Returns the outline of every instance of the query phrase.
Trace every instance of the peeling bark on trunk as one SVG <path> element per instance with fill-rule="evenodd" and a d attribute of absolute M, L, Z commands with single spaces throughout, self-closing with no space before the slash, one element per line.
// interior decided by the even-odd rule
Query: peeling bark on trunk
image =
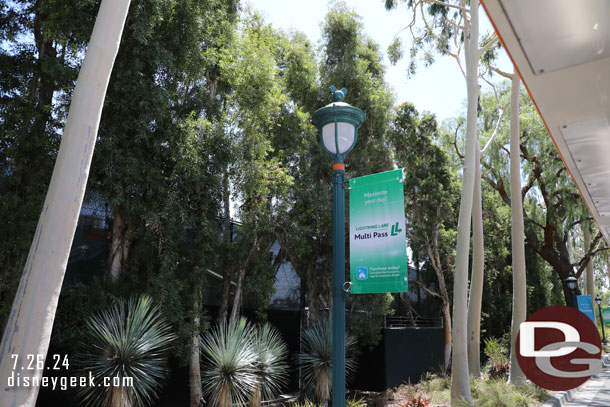
<path fill-rule="evenodd" d="M 127 259 L 129 250 L 129 242 L 127 236 L 127 226 L 123 218 L 122 211 L 119 207 L 114 214 L 111 238 L 111 246 L 109 263 L 110 267 L 110 277 L 113 282 L 117 282 L 123 272 L 125 263 Z"/>
<path fill-rule="evenodd" d="M 199 335 L 200 327 L 200 318 L 201 308 L 200 297 L 197 292 L 193 308 L 193 325 L 191 357 L 189 371 L 190 406 L 191 407 L 200 407 L 203 401 L 202 394 L 201 376 L 200 369 L 200 339 Z"/>
<path fill-rule="evenodd" d="M 484 276 L 484 248 L 481 187 L 480 156 L 480 151 L 477 144 L 475 159 L 475 178 L 473 202 L 472 214 L 473 238 L 473 260 L 468 307 L 468 351 L 469 371 L 471 375 L 477 378 L 481 378 L 480 363 L 480 326 L 482 299 Z"/>
<path fill-rule="evenodd" d="M 511 346 L 509 378 L 509 382 L 517 385 L 524 384 L 526 379 L 518 363 L 515 351 L 515 344 L 520 325 L 526 319 L 527 303 L 524 224 L 521 189 L 520 148 L 519 104 L 520 90 L 520 77 L 514 72 L 512 79 L 510 125 L 510 155 L 511 215 L 512 245 L 513 293 L 513 300 L 511 330 Z"/>
<path fill-rule="evenodd" d="M 449 304 L 448 300 L 447 302 L 443 302 L 442 309 L 444 320 L 445 345 L 444 348 L 444 367 L 446 372 L 449 367 L 451 359 L 452 345 L 452 339 L 451 332 L 452 322 Z"/>

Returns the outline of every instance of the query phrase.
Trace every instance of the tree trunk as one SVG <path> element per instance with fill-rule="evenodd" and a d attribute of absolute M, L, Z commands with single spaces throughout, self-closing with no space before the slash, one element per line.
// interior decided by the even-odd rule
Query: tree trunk
<path fill-rule="evenodd" d="M 436 229 L 435 234 L 432 240 L 434 247 L 427 247 L 429 260 L 431 260 L 432 266 L 436 274 L 439 285 L 439 291 L 442 303 L 442 310 L 444 321 L 445 342 L 444 365 L 444 369 L 448 371 L 451 358 L 452 348 L 451 315 L 449 303 L 449 297 L 441 264 L 440 255 L 438 249 L 438 232 Z"/>
<path fill-rule="evenodd" d="M 235 289 L 234 299 L 230 319 L 231 322 L 236 322 L 240 314 L 242 291 L 243 280 L 246 272 L 246 268 L 242 267 L 239 271 L 238 279 L 237 281 L 237 285 Z"/>
<path fill-rule="evenodd" d="M 593 267 L 593 260 L 592 258 L 587 262 L 586 269 L 586 279 L 585 277 L 586 285 L 586 294 L 591 296 L 594 300 L 595 296 L 595 289 Z M 592 248 L 591 246 L 590 223 L 588 222 L 583 223 L 584 235 L 585 253 L 590 252 Z"/>
<path fill-rule="evenodd" d="M 193 306 L 193 321 L 192 344 L 190 365 L 189 374 L 190 402 L 190 407 L 198 407 L 202 405 L 202 392 L 200 366 L 200 325 L 201 303 L 199 291 L 195 296 L 195 300 Z"/>
<path fill-rule="evenodd" d="M 73 95 L 58 155 L 49 187 L 21 281 L 15 296 L 9 320 L 5 330 L 0 348 L 0 377 L 8 377 L 16 370 L 20 372 L 27 362 L 26 354 L 46 358 L 59 296 L 85 190 L 106 90 L 118 48 L 130 0 L 104 0 L 101 4 L 91 38 Z M 2 396 L 3 405 L 18 406 L 35 406 L 39 386 L 6 388 Z M 22 379 L 40 380 L 43 369 L 23 370 Z M 21 355 L 15 367 L 15 361 L 9 354 Z"/>
<path fill-rule="evenodd" d="M 112 282 L 117 282 L 123 270 L 128 255 L 129 247 L 129 242 L 127 238 L 127 227 L 122 214 L 122 210 L 119 206 L 116 210 L 113 217 L 111 239 L 111 246 L 109 263 L 110 267 L 110 277 Z"/>
<path fill-rule="evenodd" d="M 510 125 L 510 174 L 511 180 L 510 184 L 511 194 L 512 258 L 513 286 L 513 299 L 511 333 L 511 347 L 509 381 L 514 384 L 524 384 L 526 379 L 518 364 L 515 349 L 515 344 L 520 325 L 526 318 L 527 303 L 526 280 L 526 273 L 524 239 L 524 223 L 521 191 L 520 148 L 519 104 L 520 90 L 520 79 L 515 71 L 512 78 Z"/>
<path fill-rule="evenodd" d="M 111 394 L 110 407 L 131 407 L 132 403 L 130 398 L 129 393 L 125 387 L 121 386 L 120 387 L 116 387 L 112 389 Z"/>
<path fill-rule="evenodd" d="M 468 351 L 469 371 L 471 375 L 477 378 L 481 378 L 480 363 L 480 327 L 484 274 L 484 245 L 482 211 L 481 181 L 480 162 L 480 150 L 478 144 L 475 147 L 475 179 L 472 214 L 473 238 L 473 260 L 468 307 Z"/>
<path fill-rule="evenodd" d="M 470 227 L 474 187 L 475 167 L 475 149 L 477 145 L 477 111 L 479 90 L 478 81 L 478 0 L 472 0 L 470 4 L 470 23 L 466 20 L 465 38 L 467 38 L 467 48 L 466 67 L 468 104 L 466 132 L 466 144 L 464 161 L 463 178 L 458 225 L 453 300 L 453 334 L 451 395 L 451 404 L 455 406 L 464 400 L 468 405 L 472 405 L 472 400 L 469 376 L 467 346 L 467 309 Z M 465 1 L 460 2 L 465 5 Z"/>
<path fill-rule="evenodd" d="M 225 249 L 223 255 L 222 282 L 222 286 L 219 311 L 218 322 L 226 321 L 228 312 L 228 308 L 231 280 L 232 276 L 231 259 L 230 252 L 231 254 L 232 232 L 230 214 L 230 202 L 229 179 L 229 171 L 226 167 L 223 176 L 223 203 L 225 220 L 224 221 L 224 237 Z"/>
<path fill-rule="evenodd" d="M 443 302 L 442 307 L 442 311 L 444 319 L 444 332 L 445 336 L 444 359 L 444 368 L 446 372 L 448 370 L 451 359 L 452 346 L 451 325 L 451 314 L 448 300 Z"/>

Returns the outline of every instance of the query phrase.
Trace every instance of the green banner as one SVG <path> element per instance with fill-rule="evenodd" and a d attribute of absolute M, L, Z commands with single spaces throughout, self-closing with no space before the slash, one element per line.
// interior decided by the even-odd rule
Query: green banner
<path fill-rule="evenodd" d="M 610 324 L 610 308 L 602 308 L 602 315 L 604 323 L 605 324 Z"/>
<path fill-rule="evenodd" d="M 404 206 L 403 170 L 399 169 L 356 178 L 350 180 L 350 263 L 351 293 L 407 292 L 408 286 L 408 274 Z"/>

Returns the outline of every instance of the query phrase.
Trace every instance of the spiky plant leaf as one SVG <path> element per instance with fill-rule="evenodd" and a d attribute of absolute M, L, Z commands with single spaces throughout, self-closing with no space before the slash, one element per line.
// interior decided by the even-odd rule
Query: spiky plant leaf
<path fill-rule="evenodd" d="M 203 393 L 209 400 L 210 405 L 214 407 L 230 407 L 235 405 L 247 403 L 256 386 L 258 380 L 254 366 L 257 359 L 255 344 L 256 333 L 254 328 L 242 317 L 239 321 L 227 323 L 223 322 L 206 332 L 201 339 L 201 347 L 203 359 L 202 384 Z"/>
<path fill-rule="evenodd" d="M 254 366 L 258 381 L 257 385 L 250 404 L 253 406 L 261 406 L 261 397 L 265 400 L 269 400 L 273 399 L 281 393 L 281 388 L 286 384 L 288 371 L 288 366 L 286 362 L 287 352 L 287 347 L 279 331 L 267 323 L 257 327 L 254 346 L 255 345 L 257 356 Z"/>
<path fill-rule="evenodd" d="M 93 316 L 88 320 L 85 328 L 88 341 L 84 346 L 84 352 L 76 358 L 83 376 L 93 375 L 96 384 L 102 384 L 105 377 L 113 378 L 118 377 L 123 384 L 123 378 L 132 378 L 133 386 L 104 387 L 98 385 L 78 388 L 77 395 L 83 406 L 117 406 L 143 406 L 150 405 L 157 396 L 167 373 L 165 354 L 175 337 L 170 331 L 170 327 L 163 319 L 161 312 L 157 306 L 153 306 L 151 298 L 145 296 L 138 299 L 131 299 L 127 302 L 122 301 L 109 309 Z"/>
<path fill-rule="evenodd" d="M 302 373 L 305 386 L 313 390 L 316 397 L 320 400 L 329 400 L 331 395 L 332 375 L 332 325 L 330 319 L 322 319 L 308 329 L 304 331 L 302 337 L 303 347 L 303 353 L 299 354 L 299 362 L 302 368 Z M 356 341 L 352 335 L 346 335 L 345 342 L 346 356 L 345 360 L 346 376 L 349 377 L 355 372 L 356 365 L 355 361 L 350 355 L 355 345 Z"/>

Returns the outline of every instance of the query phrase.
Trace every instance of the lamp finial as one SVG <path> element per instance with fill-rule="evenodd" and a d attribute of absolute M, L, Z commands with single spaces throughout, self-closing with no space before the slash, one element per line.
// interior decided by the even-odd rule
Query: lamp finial
<path fill-rule="evenodd" d="M 333 101 L 336 102 L 341 102 L 343 101 L 345 96 L 348 92 L 346 88 L 342 88 L 341 90 L 337 90 L 335 86 L 332 86 L 328 89 L 332 92 L 333 96 Z"/>

